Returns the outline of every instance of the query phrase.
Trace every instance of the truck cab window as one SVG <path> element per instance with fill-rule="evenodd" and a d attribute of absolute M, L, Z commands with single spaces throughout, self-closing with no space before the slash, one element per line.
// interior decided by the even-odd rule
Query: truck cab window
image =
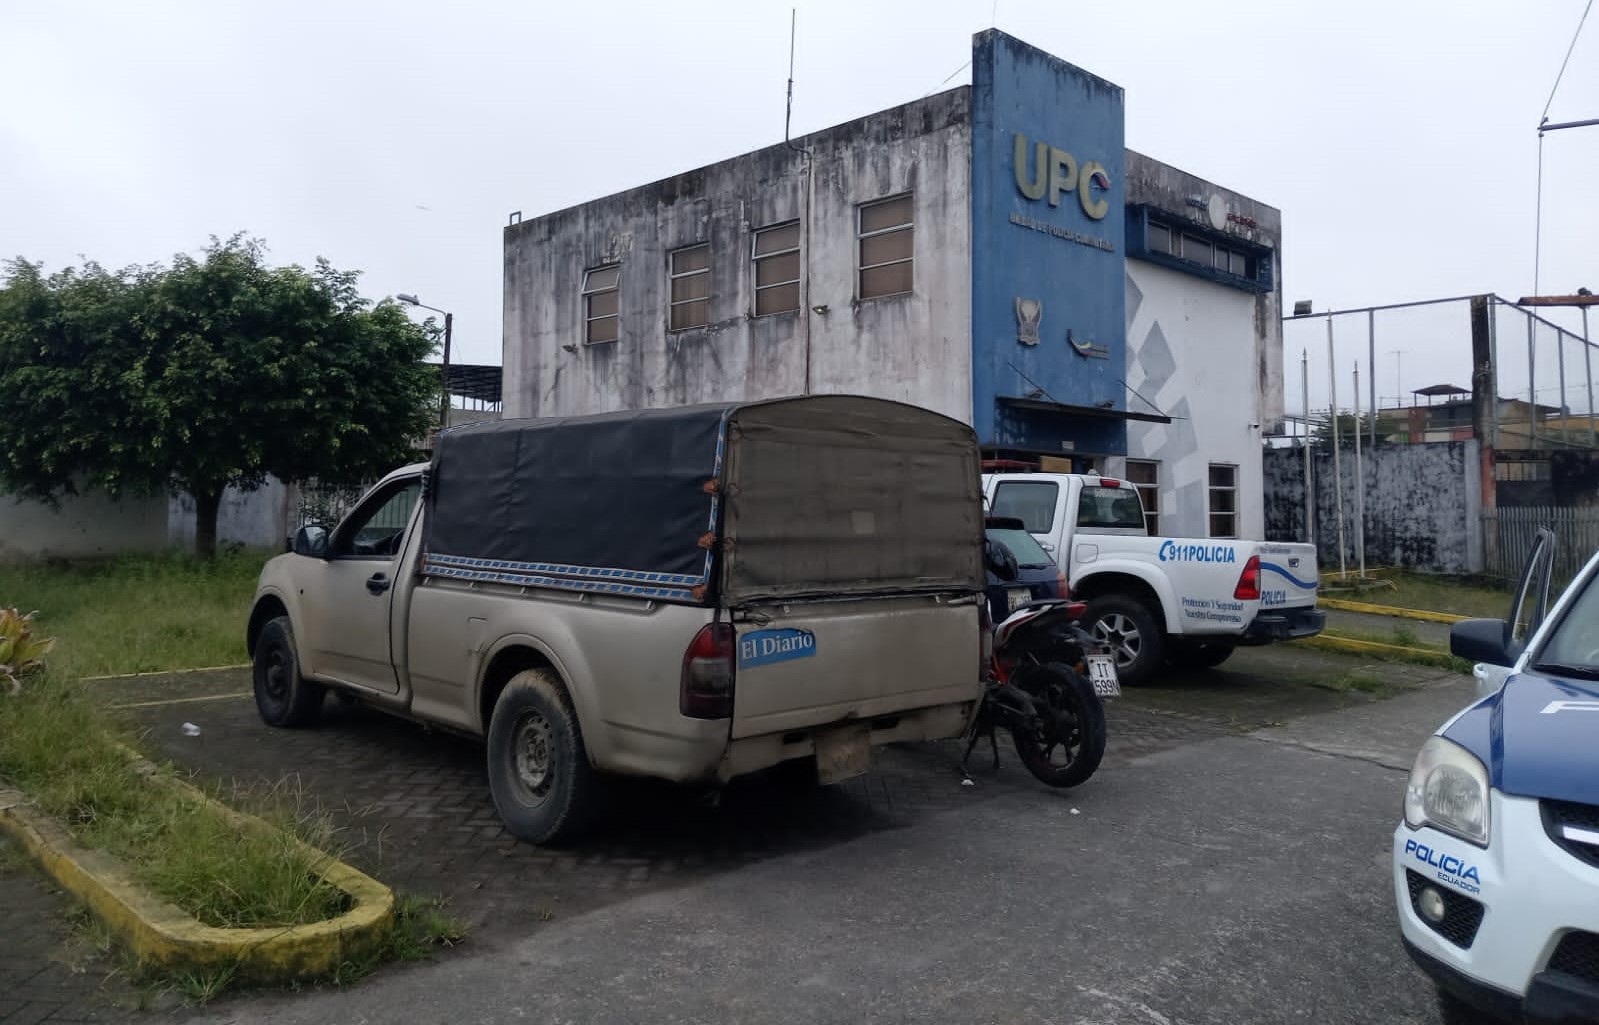
<path fill-rule="evenodd" d="M 391 558 L 401 550 L 405 532 L 422 488 L 420 478 L 396 482 L 389 488 L 373 496 L 354 511 L 338 531 L 333 542 L 332 551 L 333 557 Z"/>
<path fill-rule="evenodd" d="M 1022 520 L 1027 531 L 1036 534 L 1045 534 L 1052 530 L 1058 498 L 1058 485 L 1051 481 L 1003 481 L 996 487 L 992 505 L 992 514 L 1001 517 L 1014 517 Z"/>

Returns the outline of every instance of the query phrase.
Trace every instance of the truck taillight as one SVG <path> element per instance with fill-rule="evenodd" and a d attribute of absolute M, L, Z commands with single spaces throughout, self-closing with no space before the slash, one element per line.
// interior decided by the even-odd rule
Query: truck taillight
<path fill-rule="evenodd" d="M 1109 488 L 1116 488 L 1120 487 L 1121 483 L 1120 479 L 1115 479 L 1102 477 L 1100 480 L 1100 485 Z"/>
<path fill-rule="evenodd" d="M 735 675 L 736 632 L 731 624 L 718 622 L 705 625 L 695 636 L 683 656 L 680 690 L 680 713 L 687 717 L 703 719 L 726 718 L 732 716 Z"/>
<path fill-rule="evenodd" d="M 1243 569 L 1234 592 L 1234 599 L 1239 600 L 1260 600 L 1260 560 L 1258 555 L 1249 558 Z"/>

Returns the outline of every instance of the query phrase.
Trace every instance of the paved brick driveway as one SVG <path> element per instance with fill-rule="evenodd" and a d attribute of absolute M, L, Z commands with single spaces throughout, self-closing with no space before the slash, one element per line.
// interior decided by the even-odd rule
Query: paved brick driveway
<path fill-rule="evenodd" d="M 698 880 L 773 856 L 822 849 L 875 831 L 895 829 L 1019 790 L 1070 802 L 1071 792 L 1049 792 L 1024 772 L 1007 742 L 1000 743 L 1001 770 L 993 773 L 983 747 L 973 757 L 975 786 L 962 786 L 955 765 L 960 746 L 947 742 L 882 751 L 872 774 L 836 787 L 805 790 L 767 778 L 739 782 L 713 805 L 687 789 L 638 782 L 617 788 L 614 811 L 590 839 L 571 849 L 550 852 L 515 842 L 500 826 L 489 799 L 479 744 L 330 700 L 322 725 L 305 731 L 269 730 L 256 717 L 244 671 L 108 681 L 95 686 L 103 701 L 144 732 L 145 750 L 168 757 L 206 782 L 260 791 L 273 785 L 333 814 L 351 861 L 406 893 L 443 897 L 472 930 L 471 946 L 496 946 L 524 935 L 556 917 L 570 917 L 637 893 Z M 1274 648 L 1239 653 L 1224 673 L 1209 673 L 1131 692 L 1109 706 L 1109 745 L 1102 773 L 1113 774 L 1133 760 L 1200 740 L 1372 700 L 1330 685 L 1345 673 L 1375 671 L 1401 688 L 1439 676 L 1438 671 L 1396 666 L 1368 667 L 1338 655 Z M 7 867 L 0 847 L 0 1023 L 121 1020 L 134 992 L 106 964 L 74 965 L 66 901 L 25 868 Z M 200 736 L 184 736 L 185 721 L 200 726 Z M 962 829 L 962 816 L 948 816 L 948 829 Z"/>

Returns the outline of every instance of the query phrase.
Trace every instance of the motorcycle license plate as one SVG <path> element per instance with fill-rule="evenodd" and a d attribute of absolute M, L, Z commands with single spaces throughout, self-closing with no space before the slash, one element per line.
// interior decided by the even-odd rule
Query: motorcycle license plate
<path fill-rule="evenodd" d="M 1089 678 L 1095 692 L 1099 697 L 1117 697 L 1121 695 L 1121 690 L 1115 664 L 1114 657 L 1108 654 L 1087 654 L 1086 659 Z"/>
<path fill-rule="evenodd" d="M 1032 599 L 1031 590 L 1024 588 L 1019 589 L 1009 589 L 1007 592 L 1008 610 L 1013 611 L 1029 603 Z"/>

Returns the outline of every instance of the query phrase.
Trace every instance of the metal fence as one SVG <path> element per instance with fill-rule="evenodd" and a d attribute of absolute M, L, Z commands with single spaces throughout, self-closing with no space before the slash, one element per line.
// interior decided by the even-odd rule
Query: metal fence
<path fill-rule="evenodd" d="M 1539 528 L 1548 527 L 1557 538 L 1553 579 L 1561 585 L 1575 576 L 1599 546 L 1599 508 L 1521 507 L 1504 507 L 1484 514 L 1484 537 L 1490 542 L 1486 546 L 1485 570 L 1490 575 L 1514 581 L 1519 577 Z"/>
<path fill-rule="evenodd" d="M 330 527 L 337 523 L 349 512 L 375 481 L 352 485 L 337 485 L 313 481 L 300 484 L 292 501 L 288 505 L 290 522 L 285 525 L 290 536 L 301 526 L 310 523 L 319 523 Z"/>

